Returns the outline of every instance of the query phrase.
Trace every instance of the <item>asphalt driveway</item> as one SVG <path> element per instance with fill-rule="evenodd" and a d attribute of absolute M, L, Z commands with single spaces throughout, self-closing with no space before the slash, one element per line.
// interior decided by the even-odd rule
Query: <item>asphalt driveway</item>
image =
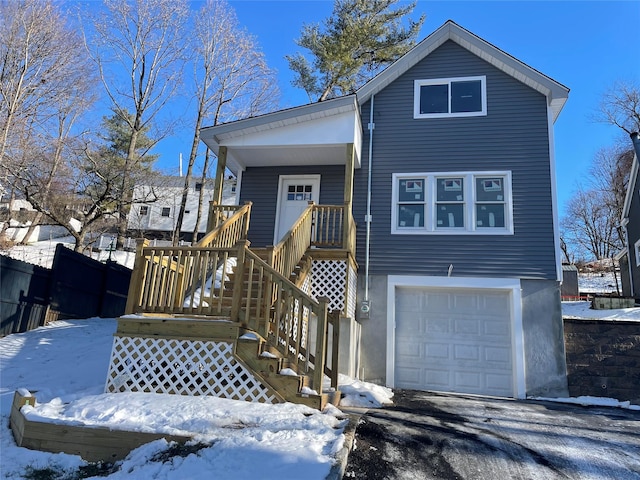
<path fill-rule="evenodd" d="M 640 479 L 640 411 L 601 407 L 586 407 L 548 402 L 520 401 L 408 391 L 395 391 L 395 406 L 366 412 L 360 419 L 356 428 L 354 446 L 348 457 L 343 478 L 369 479 L 524 480 L 575 479 L 584 480 L 617 480 Z"/>

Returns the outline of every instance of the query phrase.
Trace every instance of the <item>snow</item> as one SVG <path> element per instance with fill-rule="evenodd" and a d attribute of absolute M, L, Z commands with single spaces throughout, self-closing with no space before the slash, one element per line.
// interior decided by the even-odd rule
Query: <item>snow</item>
<path fill-rule="evenodd" d="M 531 399 L 536 400 L 564 403 L 577 404 L 577 405 L 588 406 L 614 407 L 623 408 L 631 410 L 640 410 L 640 406 L 636 405 L 632 405 L 629 401 L 624 401 L 622 402 L 616 399 L 604 397 L 582 396 L 578 396 L 580 397 L 566 398 L 531 397 Z"/>
<path fill-rule="evenodd" d="M 92 319 L 59 321 L 29 332 L 0 338 L 0 456 L 2 460 L 0 479 L 23 478 L 28 469 L 52 468 L 69 476 L 86 462 L 74 455 L 48 453 L 17 447 L 9 428 L 9 417 L 14 391 L 35 392 L 36 406 L 24 406 L 22 411 L 29 419 L 66 424 L 79 424 L 129 430 L 194 436 L 194 442 L 204 446 L 188 456 L 162 460 L 157 457 L 171 446 L 164 440 L 157 440 L 134 450 L 107 479 L 129 478 L 179 479 L 200 477 L 205 470 L 210 478 L 259 479 L 307 478 L 325 479 L 345 441 L 343 430 L 347 423 L 346 416 L 332 405 L 321 412 L 302 405 L 289 403 L 270 405 L 199 396 L 194 397 L 136 393 L 103 394 L 116 323 L 115 319 Z M 340 383 L 345 385 L 345 404 L 368 407 L 389 403 L 392 396 L 391 390 L 340 376 Z"/>
<path fill-rule="evenodd" d="M 592 293 L 596 294 L 603 293 L 617 293 L 618 290 L 616 286 L 620 287 L 620 279 L 618 274 L 617 279 L 612 272 L 606 273 L 579 273 L 578 279 L 579 291 L 582 293 Z"/>
<path fill-rule="evenodd" d="M 50 269 L 52 267 L 56 246 L 59 243 L 67 248 L 74 249 L 74 241 L 73 237 L 65 237 L 60 239 L 42 241 L 33 243 L 28 245 L 17 245 L 6 251 L 0 252 L 15 259 Z M 103 262 L 110 258 L 113 261 L 132 269 L 134 265 L 135 257 L 135 252 L 119 251 L 115 251 L 111 252 L 104 250 L 97 252 L 91 252 L 91 258 Z"/>
<path fill-rule="evenodd" d="M 627 321 L 640 321 L 640 307 L 619 309 L 591 309 L 591 302 L 585 301 L 572 301 L 568 302 L 562 302 L 562 312 L 564 318 L 577 319 L 585 319 L 589 320 L 594 319 L 603 320 L 618 321 L 622 320 Z"/>
<path fill-rule="evenodd" d="M 133 393 L 103 394 L 116 320 L 95 318 L 85 320 L 59 321 L 27 333 L 10 335 L 0 339 L 0 479 L 22 479 L 29 469 L 52 468 L 70 477 L 85 463 L 79 456 L 43 452 L 17 447 L 10 432 L 8 419 L 14 392 L 35 392 L 37 404 L 24 406 L 22 412 L 31 419 L 66 424 L 81 424 L 128 430 L 193 436 L 202 447 L 185 457 L 159 458 L 170 446 L 165 440 L 157 440 L 134 450 L 106 479 L 137 478 L 180 479 L 201 477 L 203 472 L 212 478 L 256 479 L 325 478 L 345 442 L 342 430 L 346 425 L 346 416 L 338 409 L 329 405 L 323 412 L 291 403 L 268 405 L 215 398 Z M 339 388 L 343 395 L 341 407 L 377 408 L 391 403 L 394 393 L 389 389 L 340 375 Z M 591 310 L 589 302 L 563 302 L 563 316 L 573 318 L 640 321 L 640 308 L 613 310 Z M 51 268 L 55 242 L 40 242 L 34 245 L 11 248 L 10 257 Z M 579 276 L 580 290 L 596 293 L 616 291 L 613 275 L 592 274 Z M 539 399 L 570 403 L 640 409 L 636 406 L 613 399 L 592 397 L 579 397 L 566 399 Z M 132 268 L 135 254 L 126 252 L 111 252 L 111 259 Z M 105 260 L 110 252 L 101 252 L 99 260 Z M 245 335 L 253 340 L 258 337 Z"/>

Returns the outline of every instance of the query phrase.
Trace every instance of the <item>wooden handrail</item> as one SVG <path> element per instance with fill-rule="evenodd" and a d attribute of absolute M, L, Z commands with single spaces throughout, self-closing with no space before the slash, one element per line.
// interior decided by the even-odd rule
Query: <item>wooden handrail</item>
<path fill-rule="evenodd" d="M 261 334 L 271 346 L 279 351 L 299 373 L 313 372 L 313 388 L 322 391 L 322 375 L 327 374 L 326 358 L 337 358 L 337 354 L 327 353 L 328 303 L 326 299 L 315 300 L 251 251 L 247 240 L 241 240 L 233 247 L 152 247 L 141 245 L 137 259 L 138 270 L 142 275 L 139 289 L 129 299 L 129 313 L 159 313 L 181 315 L 225 316 Z M 309 329 L 309 321 L 313 316 L 317 319 L 318 325 L 315 333 Z M 330 372 L 337 369 L 337 363 L 332 362 Z M 312 352 L 310 346 L 314 341 L 315 347 Z M 338 348 L 337 342 L 333 342 L 333 348 Z M 324 332 L 320 337 L 315 336 Z"/>
<path fill-rule="evenodd" d="M 242 209 L 245 205 L 232 205 L 218 204 L 211 200 L 209 207 L 209 213 L 207 225 L 207 232 L 214 230 L 216 228 L 223 223 L 234 214 L 237 210 Z"/>
<path fill-rule="evenodd" d="M 277 245 L 274 246 L 269 263 L 277 272 L 288 277 L 292 272 L 311 244 L 311 234 L 314 206 L 313 202 L 310 202 L 309 206 L 305 209 L 297 220 Z"/>
<path fill-rule="evenodd" d="M 242 206 L 210 205 L 210 214 L 218 219 L 214 222 L 216 226 L 205 235 L 201 240 L 195 244 L 199 247 L 232 247 L 240 240 L 247 239 L 252 202 L 248 202 Z M 218 220 L 224 217 L 224 222 L 218 224 Z"/>

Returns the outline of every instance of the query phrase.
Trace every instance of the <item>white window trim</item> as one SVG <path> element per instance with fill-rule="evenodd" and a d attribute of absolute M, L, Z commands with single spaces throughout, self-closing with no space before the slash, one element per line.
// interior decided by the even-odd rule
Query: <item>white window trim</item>
<path fill-rule="evenodd" d="M 458 77 L 418 80 L 414 80 L 414 119 L 441 118 L 487 116 L 486 76 L 473 76 L 471 77 Z M 467 81 L 475 81 L 480 79 L 481 85 L 481 111 L 473 112 L 461 112 L 451 113 L 451 99 L 449 94 L 449 113 L 434 113 L 424 114 L 420 113 L 420 95 L 421 87 L 427 85 L 440 85 L 449 84 L 449 93 L 451 90 L 450 86 L 452 82 Z"/>
<path fill-rule="evenodd" d="M 635 258 L 636 266 L 640 266 L 640 238 L 639 240 L 635 242 L 634 247 Z"/>
<path fill-rule="evenodd" d="M 513 219 L 512 186 L 511 171 L 470 171 L 465 172 L 430 172 L 396 173 L 392 174 L 391 230 L 391 234 L 404 235 L 514 235 Z M 505 181 L 505 228 L 490 227 L 480 228 L 476 226 L 476 218 L 475 178 L 487 176 L 503 177 Z M 435 180 L 442 177 L 464 177 L 465 207 L 465 228 L 435 228 L 436 187 Z M 424 227 L 397 227 L 398 180 L 403 178 L 424 179 L 425 183 L 425 204 Z"/>
<path fill-rule="evenodd" d="M 511 301 L 512 336 L 513 386 L 514 393 L 516 398 L 526 398 L 525 368 L 524 357 L 524 334 L 522 312 L 522 293 L 520 280 L 511 278 L 483 278 L 461 277 L 440 277 L 389 275 L 387 279 L 387 322 L 386 387 L 395 388 L 395 317 L 396 291 L 398 287 L 447 288 L 501 290 L 509 292 Z"/>

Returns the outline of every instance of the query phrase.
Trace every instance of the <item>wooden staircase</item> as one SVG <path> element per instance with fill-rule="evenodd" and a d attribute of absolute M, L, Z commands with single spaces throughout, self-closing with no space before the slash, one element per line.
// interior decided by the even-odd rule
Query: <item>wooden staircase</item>
<path fill-rule="evenodd" d="M 150 324 L 144 338 L 149 338 L 149 348 L 158 349 L 152 342 L 153 338 L 177 338 L 195 342 L 199 340 L 233 342 L 233 360 L 228 360 L 233 370 L 235 361 L 240 363 L 273 394 L 274 400 L 301 403 L 321 409 L 328 403 L 338 404 L 340 395 L 337 389 L 340 312 L 328 313 L 328 298 L 311 298 L 308 278 L 312 264 L 311 251 L 315 215 L 321 212 L 327 218 L 328 207 L 310 206 L 282 241 L 274 247 L 251 249 L 246 238 L 251 204 L 240 207 L 223 207 L 209 215 L 216 220 L 211 231 L 194 247 L 176 247 L 156 248 L 143 244 L 139 245 L 127 305 L 127 312 L 149 317 Z M 202 322 L 208 319 L 225 321 L 237 327 L 235 337 L 221 339 L 205 331 Z M 315 237 L 335 244 L 336 235 L 330 236 L 325 228 Z M 163 329 L 159 322 L 174 322 L 171 334 L 159 334 Z M 182 329 L 189 329 L 190 322 L 197 326 L 191 329 L 199 334 L 178 333 Z M 330 381 L 330 387 L 323 392 L 325 375 Z M 140 354 L 143 361 L 150 355 Z M 110 379 L 115 382 L 117 371 Z M 148 340 L 136 340 L 138 345 Z M 335 346 L 328 352 L 328 344 Z"/>

